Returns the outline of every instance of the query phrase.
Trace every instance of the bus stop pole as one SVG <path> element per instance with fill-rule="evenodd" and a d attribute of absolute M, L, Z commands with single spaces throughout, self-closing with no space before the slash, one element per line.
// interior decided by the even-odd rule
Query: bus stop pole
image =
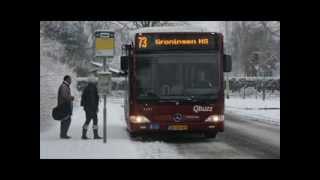
<path fill-rule="evenodd" d="M 229 98 L 229 74 L 227 71 L 226 75 L 227 77 L 226 84 L 227 98 L 228 100 Z"/>
<path fill-rule="evenodd" d="M 106 114 L 107 116 L 106 111 L 106 99 L 107 101 L 106 96 L 106 94 L 104 94 L 103 97 L 104 101 L 103 116 L 103 142 L 106 143 L 107 136 L 106 121 Z M 106 58 L 108 57 L 104 57 L 103 62 L 103 67 L 105 73 L 106 71 Z"/>
<path fill-rule="evenodd" d="M 106 138 L 107 140 L 106 135 L 106 130 L 107 132 L 106 127 L 106 95 L 104 95 L 104 107 L 103 112 L 104 110 L 103 115 L 103 119 L 104 117 L 103 122 L 103 142 L 106 143 Z"/>

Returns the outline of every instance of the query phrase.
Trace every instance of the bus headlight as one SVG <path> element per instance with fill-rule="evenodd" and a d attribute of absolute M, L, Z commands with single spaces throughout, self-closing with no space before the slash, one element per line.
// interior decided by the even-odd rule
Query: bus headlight
<path fill-rule="evenodd" d="M 204 121 L 207 122 L 215 122 L 215 123 L 220 121 L 224 121 L 224 116 L 222 115 L 211 115 Z"/>
<path fill-rule="evenodd" d="M 139 124 L 142 123 L 149 123 L 150 122 L 149 119 L 144 116 L 143 116 L 137 115 L 139 116 L 130 116 L 130 122 Z"/>

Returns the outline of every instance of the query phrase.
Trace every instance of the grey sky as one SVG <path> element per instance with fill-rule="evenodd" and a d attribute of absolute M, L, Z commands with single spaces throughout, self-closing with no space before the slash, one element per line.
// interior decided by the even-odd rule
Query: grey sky
<path fill-rule="evenodd" d="M 210 31 L 217 32 L 221 32 L 222 30 L 223 29 L 219 27 L 219 23 L 223 22 L 221 21 L 188 21 L 192 24 L 196 26 L 198 26 L 206 28 Z"/>

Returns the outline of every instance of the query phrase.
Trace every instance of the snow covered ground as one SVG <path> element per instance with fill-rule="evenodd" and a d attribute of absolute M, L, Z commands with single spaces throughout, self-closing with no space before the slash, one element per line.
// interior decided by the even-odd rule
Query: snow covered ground
<path fill-rule="evenodd" d="M 227 114 L 235 115 L 243 117 L 242 119 L 259 121 L 270 124 L 279 125 L 280 125 L 280 97 L 270 97 L 265 99 L 265 101 L 264 101 L 260 98 L 248 97 L 244 99 L 240 97 L 230 97 L 230 99 L 226 99 L 225 104 L 226 105 L 225 110 Z"/>
<path fill-rule="evenodd" d="M 221 133 L 215 141 L 195 140 L 188 143 L 170 143 L 162 139 L 149 141 L 139 140 L 134 140 L 130 139 L 126 131 L 126 125 L 124 120 L 123 105 L 123 100 L 120 96 L 121 93 L 118 92 L 107 98 L 107 142 L 105 145 L 102 140 L 96 140 L 92 139 L 93 135 L 92 130 L 92 121 L 88 133 L 89 140 L 81 140 L 81 128 L 85 120 L 85 113 L 79 105 L 79 103 L 75 103 L 75 107 L 71 125 L 68 133 L 73 139 L 64 140 L 59 138 L 59 134 L 60 122 L 50 119 L 53 123 L 50 129 L 40 132 L 40 158 L 43 159 L 174 159 L 197 158 L 204 156 L 204 158 L 252 158 L 251 154 L 243 154 L 230 144 L 229 139 L 223 139 L 227 133 Z M 277 100 L 271 100 L 261 103 L 260 100 L 250 99 L 243 100 L 239 98 L 228 99 L 226 111 L 231 112 L 237 115 L 252 117 L 255 115 L 260 118 L 267 115 L 258 114 L 262 110 L 256 110 L 257 114 L 247 112 L 250 110 L 244 110 L 239 107 L 273 107 L 277 106 Z M 103 103 L 100 102 L 98 118 L 99 118 L 99 133 L 102 137 L 103 113 Z M 231 133 L 230 122 L 228 122 L 229 133 Z M 248 124 L 241 124 L 240 125 L 245 126 Z M 253 131 L 249 127 L 248 131 Z M 250 103 L 245 106 L 244 103 Z M 211 154 L 207 152 L 216 152 Z"/>
<path fill-rule="evenodd" d="M 73 138 L 68 140 L 59 139 L 59 122 L 54 122 L 54 124 L 50 130 L 44 132 L 40 132 L 40 159 L 61 159 L 65 158 L 72 159 L 101 159 L 99 158 L 108 159 L 135 159 L 174 158 L 184 158 L 177 154 L 175 146 L 161 141 L 144 142 L 140 141 L 134 141 L 129 138 L 125 129 L 126 126 L 123 117 L 123 98 L 109 97 L 107 100 L 107 142 L 105 145 L 102 140 L 96 140 L 92 139 L 92 122 L 91 122 L 89 131 L 87 136 L 91 138 L 90 140 L 81 140 L 81 128 L 85 120 L 85 113 L 79 105 L 76 105 L 70 128 L 68 134 Z M 101 102 L 99 107 L 100 111 L 98 115 L 99 131 L 100 136 L 102 136 L 103 128 L 102 130 L 103 118 L 103 103 Z"/>

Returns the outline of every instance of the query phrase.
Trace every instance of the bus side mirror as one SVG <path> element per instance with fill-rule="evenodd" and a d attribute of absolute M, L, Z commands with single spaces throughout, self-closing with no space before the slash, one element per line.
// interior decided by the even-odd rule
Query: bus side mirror
<path fill-rule="evenodd" d="M 128 71 L 129 57 L 130 56 L 121 56 L 121 70 L 126 74 Z"/>
<path fill-rule="evenodd" d="M 224 72 L 231 72 L 232 68 L 232 59 L 230 55 L 224 55 L 224 59 L 223 66 Z"/>

